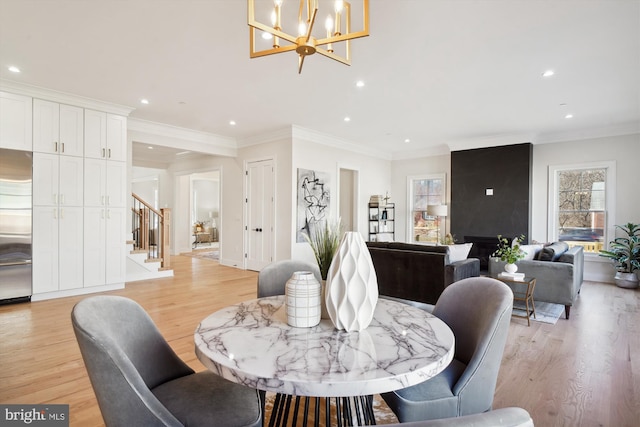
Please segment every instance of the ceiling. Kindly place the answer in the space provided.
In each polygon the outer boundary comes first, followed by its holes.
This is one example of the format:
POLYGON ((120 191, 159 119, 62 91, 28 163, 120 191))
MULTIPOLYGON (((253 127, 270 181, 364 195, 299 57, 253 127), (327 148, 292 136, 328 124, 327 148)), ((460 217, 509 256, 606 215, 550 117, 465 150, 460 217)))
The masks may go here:
MULTIPOLYGON (((246 2, 241 0, 84 0, 0 0, 0 78, 136 108, 129 117, 182 127, 234 139, 238 144, 295 125, 396 158, 483 146, 527 142, 537 143, 627 133, 640 130, 640 1, 636 0, 371 0, 371 36, 352 41, 352 66, 348 67, 317 54, 306 59, 301 75, 297 71, 297 56, 292 52, 250 60, 246 2), (7 71, 11 64, 22 69, 18 74, 7 71), (549 68, 556 73, 550 78, 541 76, 549 68), (359 79, 366 85, 361 88, 355 86, 359 79)), ((297 1, 285 0, 284 7, 297 8, 297 1)), ((359 0, 352 0, 354 12, 359 0)))

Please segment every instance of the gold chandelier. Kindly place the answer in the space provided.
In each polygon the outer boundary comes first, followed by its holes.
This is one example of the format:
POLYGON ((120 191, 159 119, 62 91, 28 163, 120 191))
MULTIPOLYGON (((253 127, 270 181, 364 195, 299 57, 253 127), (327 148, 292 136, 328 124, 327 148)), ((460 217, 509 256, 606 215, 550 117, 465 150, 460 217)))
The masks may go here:
POLYGON ((250 28, 250 57, 253 58, 291 51, 295 50, 298 54, 298 72, 301 73, 305 57, 317 53, 347 65, 351 65, 350 40, 369 35, 369 0, 362 0, 363 22, 363 30, 352 32, 351 27, 351 4, 346 1, 338 0, 334 1, 334 10, 328 16, 325 22, 326 33, 319 38, 313 35, 314 24, 319 10, 318 0, 299 0, 297 27, 297 35, 293 36, 284 31, 282 25, 283 0, 273 0, 273 6, 267 11, 261 10, 260 12, 270 12, 271 18, 271 25, 267 25, 257 21, 255 17, 256 13, 255 0, 248 0, 248 24, 250 28), (272 40, 272 48, 256 51, 256 37, 257 29, 272 40), (342 56, 334 51, 334 43, 345 42, 342 56), (292 43, 281 47, 281 40, 292 43))

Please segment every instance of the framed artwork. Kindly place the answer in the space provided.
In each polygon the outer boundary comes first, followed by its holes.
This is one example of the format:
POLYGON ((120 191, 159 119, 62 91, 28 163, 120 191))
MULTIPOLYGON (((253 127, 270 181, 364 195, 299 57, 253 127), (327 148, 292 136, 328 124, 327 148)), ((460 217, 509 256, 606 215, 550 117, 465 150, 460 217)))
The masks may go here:
POLYGON ((329 214, 330 200, 329 175, 328 173, 298 168, 297 195, 297 225, 296 242, 306 242, 302 233, 306 233, 310 235, 314 227, 327 219, 329 214))

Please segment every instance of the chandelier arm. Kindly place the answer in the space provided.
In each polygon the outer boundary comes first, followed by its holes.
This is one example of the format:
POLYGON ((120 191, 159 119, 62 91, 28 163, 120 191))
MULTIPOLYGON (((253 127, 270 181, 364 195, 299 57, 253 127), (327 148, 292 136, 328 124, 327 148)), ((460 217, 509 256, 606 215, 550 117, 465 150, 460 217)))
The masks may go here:
POLYGON ((301 74, 302 68, 304 63, 305 55, 299 55, 299 60, 298 73, 301 74))
POLYGON ((310 39, 313 28, 317 14, 318 10, 316 7, 313 11, 311 18, 310 23, 307 29, 306 39, 305 42, 308 42, 310 39))

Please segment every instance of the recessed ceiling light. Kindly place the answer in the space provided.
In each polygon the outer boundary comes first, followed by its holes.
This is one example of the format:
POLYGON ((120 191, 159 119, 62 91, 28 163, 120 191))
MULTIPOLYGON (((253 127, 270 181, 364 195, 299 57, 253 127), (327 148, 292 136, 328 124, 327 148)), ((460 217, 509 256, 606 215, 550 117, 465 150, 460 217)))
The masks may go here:
POLYGON ((263 32, 261 36, 263 39, 268 40, 272 39, 273 35, 267 32, 263 32))
POLYGON ((149 100, 147 99, 142 99, 139 101, 143 104, 147 105, 149 104, 149 100))
POLYGON ((16 73, 20 73, 21 71, 18 67, 14 66, 9 66, 8 69, 11 72, 16 73))
POLYGON ((149 150, 153 150, 155 148, 153 146, 149 146, 147 147, 149 150))
POLYGON ((542 75, 544 77, 550 77, 554 75, 555 74, 553 70, 549 70, 545 71, 542 75))
POLYGON ((407 139, 404 140, 405 143, 410 143, 411 141, 411 140, 407 138, 407 139))
POLYGON ((344 120, 346 122, 350 122, 351 121, 350 117, 345 117, 344 120))
POLYGON ((568 114, 564 117, 567 119, 569 119, 573 118, 573 114, 568 114))
POLYGON ((365 85, 364 81, 360 81, 362 80, 356 82, 356 86, 360 88, 364 87, 365 85))
POLYGON ((229 125, 234 126, 236 125, 236 122, 234 120, 230 120, 229 123, 229 125))

